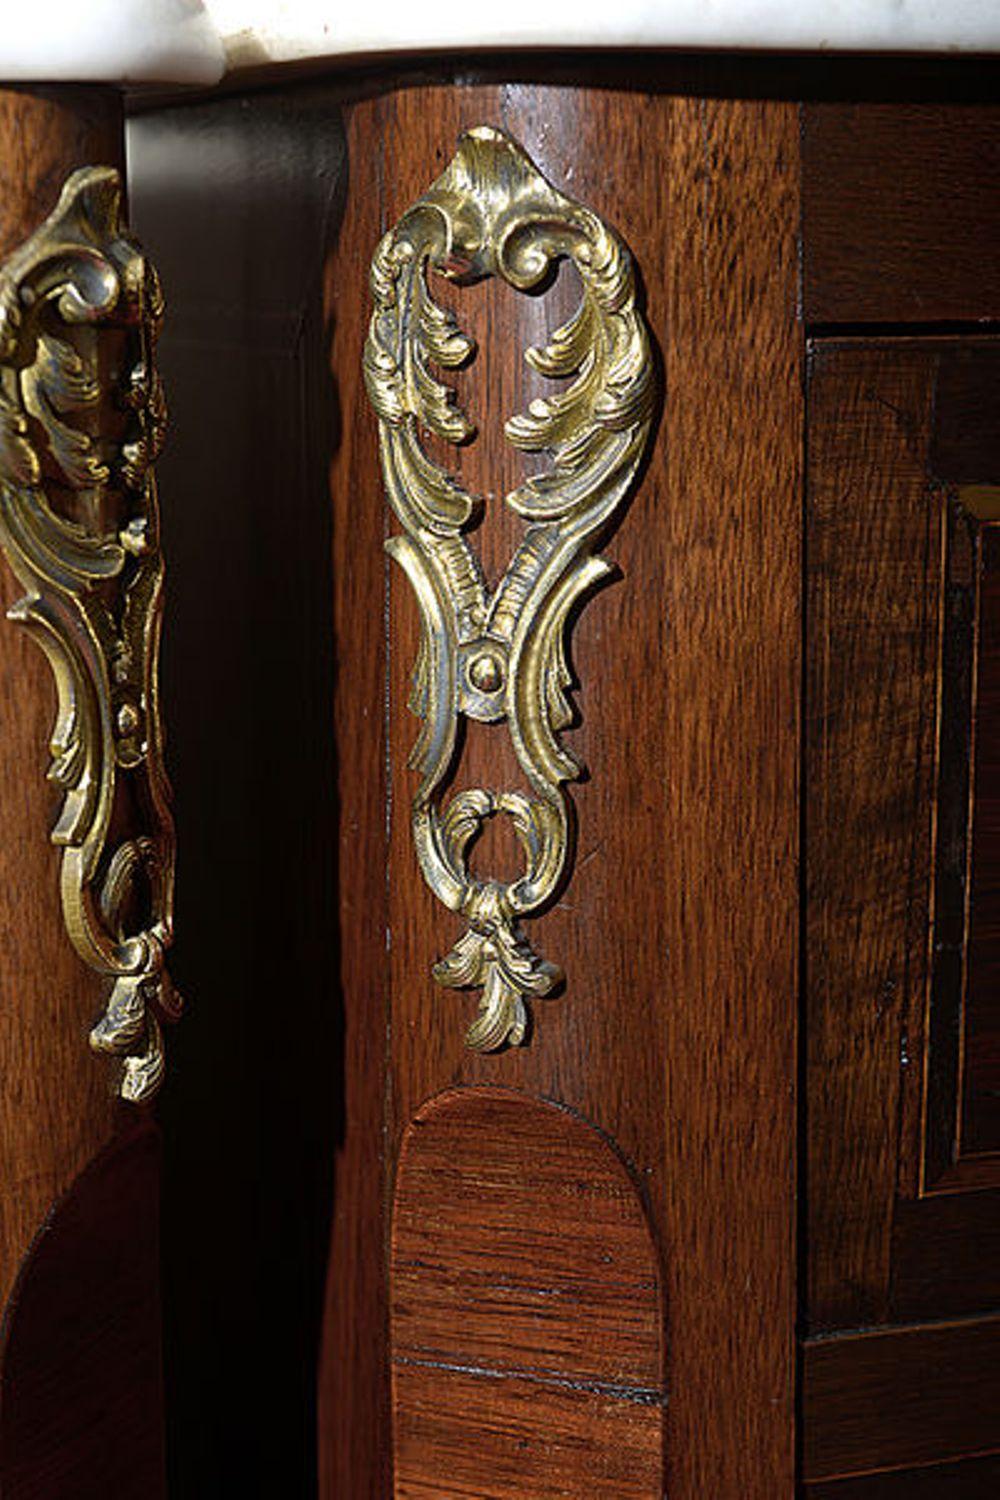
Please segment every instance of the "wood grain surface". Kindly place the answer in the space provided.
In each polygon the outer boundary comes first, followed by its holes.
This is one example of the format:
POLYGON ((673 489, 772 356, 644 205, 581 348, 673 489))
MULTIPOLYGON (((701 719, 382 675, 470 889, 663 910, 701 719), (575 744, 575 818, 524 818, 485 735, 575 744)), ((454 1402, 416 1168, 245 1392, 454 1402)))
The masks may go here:
MULTIPOLYGON (((163 1469, 158 1292, 157 1203, 159 1172, 156 1148, 128 1146, 137 1130, 152 1130, 142 1111, 117 1101, 115 1066, 89 1049, 88 1033, 107 1001, 107 982, 84 966, 66 936, 59 893, 60 852, 49 842, 59 797, 46 776, 55 706, 54 686, 45 656, 25 632, 0 616, 0 1182, 0 1307, 6 1307, 0 1390, 0 1487, 5 1497, 154 1497, 162 1493, 163 1469)), ((123 165, 122 109, 118 90, 60 87, 0 91, 0 256, 22 242, 54 207, 67 174, 85 164, 123 165)), ((8 608, 22 593, 4 559, 0 561, 0 608, 8 608)))
POLYGON ((939 1192, 1000 1186, 1000 1117, 997 1100, 1000 1017, 996 1004, 998 827, 997 820, 997 521, 1000 516, 1000 404, 997 397, 1000 345, 996 339, 970 337, 942 342, 935 357, 933 432, 928 455, 931 471, 948 489, 943 588, 933 910, 933 968, 928 1020, 924 1160, 924 1187, 939 1192))
POLYGON ((390 1270, 396 1494, 404 1500, 475 1496, 477 1500, 521 1500, 525 1495, 586 1494, 616 1500, 661 1500, 665 1409, 660 1263, 635 1186, 614 1151, 598 1133, 568 1112, 505 1089, 468 1088, 440 1094, 420 1111, 404 1135, 396 1181, 390 1270))
MULTIPOLYGON (((977 630, 974 775, 974 805, 971 834, 970 906, 968 945, 968 985, 965 1010, 962 1140, 962 1156, 1000 1152, 1000 526, 983 525, 979 556, 980 571, 977 630)), ((1000 514, 1000 488, 996 494, 1000 514)))
POLYGON ((991 104, 932 102, 934 86, 929 78, 923 100, 808 102, 803 113, 804 298, 806 319, 815 323, 918 323, 995 320, 1000 316, 1000 113, 994 80, 991 104))
POLYGON ((989 605, 989 562, 967 508, 977 491, 954 482, 970 472, 992 475, 981 421, 992 400, 995 339, 901 338, 817 343, 810 364, 807 511, 806 953, 807 1321, 814 1333, 842 1329, 846 1336, 807 1343, 804 1362, 803 1446, 806 1477, 832 1480, 868 1471, 948 1464, 1000 1449, 1000 1403, 994 1388, 1000 1213, 996 1156, 967 1156, 960 1126, 971 1048, 983 1047, 988 1075, 989 1038, 962 1026, 966 923, 976 933, 991 875, 966 880, 965 829, 993 837, 989 785, 982 805, 971 804, 976 678, 955 638, 975 624, 976 579, 989 605))
POLYGON ((933 354, 921 347, 822 347, 814 350, 810 372, 807 528, 808 717, 806 734, 808 1186, 809 1318, 813 1330, 878 1322, 888 1313, 892 1209, 899 1174, 917 1150, 902 1138, 905 1071, 920 1054, 928 969, 928 933, 939 597, 941 588, 944 496, 930 478, 915 430, 929 436, 934 374, 933 354))
MULTIPOLYGON (((386 1297, 389 1211, 401 1139, 428 1101, 454 1085, 502 1085, 565 1105, 612 1137, 644 1200, 661 1263, 670 1397, 664 1482, 674 1500, 770 1500, 792 1494, 793 1197, 802 354, 796 315, 800 164, 797 99, 803 106, 804 316, 815 325, 957 322, 996 316, 996 68, 931 61, 786 60, 609 59, 560 54, 340 70, 322 83, 202 103, 161 197, 161 229, 183 242, 191 287, 203 286, 211 243, 226 248, 191 325, 187 418, 198 518, 187 530, 188 566, 218 584, 184 606, 204 704, 215 678, 256 686, 260 712, 226 717, 247 755, 238 788, 193 794, 186 837, 196 839, 193 973, 211 974, 215 1045, 241 1028, 240 1100, 269 1078, 256 1110, 236 1108, 200 1169, 203 1201, 214 1204, 214 1286, 221 1295, 227 1255, 250 1246, 261 1318, 308 1318, 308 1297, 288 1297, 298 1264, 268 1232, 281 1163, 332 1162, 333 1219, 318 1384, 322 1500, 383 1500, 392 1492, 386 1297), (429 969, 461 929, 424 889, 410 839, 408 753, 418 726, 405 707, 418 623, 408 588, 382 555, 387 525, 372 417, 359 380, 369 258, 379 237, 446 166, 461 127, 486 121, 510 129, 553 180, 616 224, 636 254, 663 384, 658 438, 627 515, 602 548, 621 574, 583 610, 572 644, 579 722, 567 737, 590 771, 573 793, 579 834, 575 872, 558 903, 531 927, 541 950, 566 967, 566 989, 536 1006, 530 1047, 487 1059, 466 1055, 461 1040, 476 999, 435 987, 429 969), (246 852, 244 783, 275 811, 248 874, 214 878, 235 846, 246 852), (329 351, 316 352, 311 267, 287 246, 322 246, 329 351), (213 1195, 213 1175, 244 1154, 248 1120, 259 1177, 213 1195), (295 996, 281 1068, 270 1066, 273 994, 295 996), (305 472, 329 458, 329 537, 318 523, 305 472), (226 661, 198 657, 204 617, 231 622, 226 661), (281 715, 336 760, 285 757, 281 715), (226 163, 217 204, 202 174, 223 113, 226 163), (336 158, 338 179, 320 220, 296 214, 336 158), (208 384, 231 415, 225 442, 198 414, 208 384), (310 896, 327 850, 337 852, 328 905, 310 896), (292 515, 300 567, 286 569, 281 524, 292 515), (204 544, 206 514, 228 559, 222 570, 204 544), (317 579, 332 555, 332 601, 324 616, 317 579), (283 121, 273 151, 258 140, 268 119, 283 121), (247 1235, 221 1223, 238 1198, 247 1235), (331 706, 319 682, 330 649, 331 706), (190 245, 190 215, 210 231, 190 245)), ((919 1197, 938 617, 944 491, 987 477, 1000 388, 975 340, 937 340, 929 347, 815 351, 809 537, 808 892, 810 1316, 815 1327, 963 1315, 1000 1305, 1000 1219, 989 1191, 919 1197)), ((519 352, 557 322, 575 295, 565 272, 542 298, 486 283, 451 297, 481 352, 455 381, 481 427, 476 443, 451 456, 464 482, 488 498, 479 540, 494 578, 520 529, 501 501, 522 468, 501 437, 502 420, 537 390, 519 352)), ((810 1500, 993 1495, 997 1461, 980 1459, 809 1484, 810 1500)), ((502 727, 471 726, 457 787, 518 777, 502 727)), ((400 1364, 427 1464, 465 1462, 446 1417, 400 1364)), ((216 1316, 223 1387, 248 1393, 258 1369, 225 1317, 252 1282, 245 1279, 216 1316)), ((474 854, 480 871, 502 869, 515 857, 503 829, 491 827, 474 854)), ((205 1120, 215 1084, 204 1069, 175 1106, 205 1120)), ((206 1133, 190 1124, 176 1179, 180 1202, 206 1133)), ((417 1279, 407 1316, 448 1314, 417 1279)), ((508 1427, 476 1432, 485 1452, 504 1453, 508 1427)), ((528 1440, 531 1399, 508 1384, 528 1440)), ((188 787, 205 786, 201 759, 189 750, 188 787)), ((191 1313, 186 1370, 201 1367, 191 1313)), ((291 1430, 282 1418, 253 1451, 291 1430)), ((583 1408, 566 1399, 567 1433, 583 1408)))
POLYGON ((6 1500, 162 1500, 164 1466, 159 1315, 159 1131, 146 1116, 137 1112, 134 1125, 96 1156, 53 1209, 41 1229, 5 1311, 0 1416, 0 1490, 6 1500))
POLYGON ((810 373, 810 464, 807 513, 808 599, 807 845, 808 1195, 809 1319, 814 1331, 984 1311, 996 1305, 995 1247, 1000 1228, 994 1157, 965 1158, 960 1125, 964 1049, 983 1039, 962 1033, 962 971, 966 913, 976 931, 975 880, 966 892, 962 847, 970 805, 949 809, 963 755, 968 789, 973 745, 968 723, 956 734, 950 720, 963 668, 953 639, 963 598, 980 567, 972 555, 963 559, 963 489, 954 479, 993 471, 981 429, 993 397, 995 340, 905 339, 817 344, 810 373), (953 1203, 925 1195, 937 1193, 960 1193, 953 1203), (957 869, 959 886, 951 899, 948 882, 957 869))
POLYGON ((957 496, 949 494, 946 504, 943 545, 936 792, 933 843, 933 936, 927 1027, 926 1096, 923 1157, 925 1186, 934 1186, 953 1171, 960 1120, 964 1046, 961 1018, 966 999, 970 889, 970 835, 973 822, 973 766, 979 674, 977 663, 982 527, 957 496))
POLYGON ((803 1493, 807 1500, 993 1500, 1000 1487, 1000 1457, 990 1456, 956 1463, 898 1470, 827 1483, 821 1482, 804 1486, 803 1493))
POLYGON ((994 1452, 1000 1447, 1000 1318, 995 1316, 957 1323, 937 1322, 929 1325, 811 1341, 805 1347, 803 1375, 803 1472, 806 1479, 829 1479, 866 1471, 908 1467, 994 1452))
MULTIPOLYGON (((355 1120, 338 1169, 358 1195, 330 1266, 331 1308, 361 1297, 369 1342, 345 1384, 346 1313, 332 1311, 321 1379, 323 1496, 380 1496, 380 1219, 402 1132, 429 1097, 454 1084, 499 1084, 565 1104, 613 1138, 644 1194, 663 1261, 670 1351, 666 1481, 675 1500, 715 1495, 767 1500, 792 1491, 794 1128, 800 400, 800 345, 796 318, 798 181, 796 110, 782 104, 513 83, 378 88, 348 107, 347 227, 328 263, 334 374, 341 400, 341 438, 330 469, 335 532, 344 538, 336 580, 344 880, 339 901, 355 1120), (406 707, 417 620, 405 580, 390 579, 389 636, 381 641, 384 505, 374 423, 356 377, 364 324, 362 273, 377 238, 445 167, 462 126, 493 122, 514 133, 548 176, 621 229, 639 266, 665 392, 659 436, 627 516, 604 548, 622 575, 585 608, 572 641, 580 724, 569 737, 590 775, 573 793, 578 822, 577 866, 561 900, 532 927, 532 938, 567 971, 566 991, 536 1006, 530 1046, 487 1058, 467 1053, 462 1040, 475 999, 436 988, 429 971, 459 930, 422 884, 406 811, 415 784, 405 762, 418 726, 406 707), (380 671, 387 670, 388 865, 370 797, 382 766, 380 671), (352 1458, 334 1437, 354 1428, 352 1458)), ((464 482, 488 496, 480 540, 493 577, 520 529, 501 499, 522 470, 499 432, 530 391, 521 351, 557 320, 573 292, 566 276, 542 299, 489 283, 460 293, 462 323, 480 339, 480 355, 456 382, 480 424, 480 437, 454 459, 464 482)), ((471 735, 454 785, 503 784, 516 774, 502 725, 471 735)), ((500 839, 477 849, 478 869, 499 868, 508 855, 500 839)))
POLYGON ((968 1316, 1000 1306, 1000 1195, 996 1190, 995 1163, 979 1183, 971 1172, 968 1181, 949 1192, 933 1193, 917 1199, 901 1198, 896 1203, 892 1227, 891 1260, 891 1314, 898 1321, 968 1316))
MULTIPOLYGON (((48 662, 28 633, 0 617, 0 859, 5 867, 0 882, 0 1175, 4 1188, 3 1213, 0 1217, 0 1307, 5 1302, 21 1260, 49 1208, 115 1130, 114 1069, 89 1049, 87 1034, 104 1007, 106 984, 84 966, 71 946, 63 924, 58 885, 60 854, 48 840, 58 807, 58 795, 46 778, 56 696, 48 662)), ((104 162, 121 167, 123 150, 120 100, 112 90, 55 89, 0 92, 0 256, 22 242, 54 207, 66 175, 80 165, 104 162)), ((0 556, 0 607, 4 611, 24 593, 0 556)))
POLYGON ((332 1228, 318 1373, 318 1455, 321 1496, 381 1500, 391 1492, 387 1262, 390 1178, 385 1119, 390 1018, 387 976, 388 878, 386 779, 386 516, 372 444, 372 423, 362 389, 359 360, 368 325, 367 278, 371 251, 384 229, 381 193, 366 172, 376 166, 368 108, 379 114, 377 100, 363 111, 347 111, 342 225, 324 266, 323 305, 329 340, 329 371, 337 393, 339 421, 329 463, 332 529, 333 627, 336 658, 333 731, 337 743, 339 983, 344 1005, 343 1135, 336 1155, 332 1228))

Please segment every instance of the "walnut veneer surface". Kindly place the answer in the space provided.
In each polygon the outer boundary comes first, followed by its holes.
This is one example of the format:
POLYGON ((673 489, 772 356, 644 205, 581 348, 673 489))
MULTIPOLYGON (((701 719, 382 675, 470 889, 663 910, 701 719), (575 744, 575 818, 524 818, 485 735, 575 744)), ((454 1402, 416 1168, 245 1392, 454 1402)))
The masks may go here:
MULTIPOLYGON (((941 738, 942 600, 958 576, 946 529, 963 487, 995 484, 993 352, 998 140, 995 64, 543 56, 403 63, 151 109, 132 125, 139 227, 156 246, 183 318, 162 345, 182 410, 162 475, 187 501, 164 525, 192 586, 169 605, 183 650, 165 669, 176 750, 182 879, 177 975, 203 1016, 177 1043, 185 1075, 168 1098, 168 1264, 177 1492, 213 1473, 324 1500, 383 1500, 394 1492, 508 1495, 519 1452, 545 1456, 527 1401, 456 1453, 460 1414, 482 1388, 483 1314, 515 1295, 501 1255, 476 1299, 461 1276, 399 1267, 399 1244, 426 1232, 401 1153, 438 1097, 521 1096, 513 1158, 531 1163, 533 1112, 556 1106, 608 1137, 634 1189, 658 1255, 664 1412, 659 1478, 673 1500, 864 1500, 993 1494, 1000 1441, 982 1372, 995 1333, 998 1220, 991 1161, 957 1149, 956 1120, 923 1092, 925 1076, 953 1104, 965 1058, 932 995, 935 879, 938 778, 966 720, 941 738), (565 990, 536 1004, 529 1047, 483 1058, 462 1048, 474 998, 437 989, 429 970, 460 931, 419 876, 408 821, 415 719, 406 706, 418 624, 408 585, 389 568, 376 425, 360 380, 370 257, 380 237, 446 166, 461 128, 484 122, 509 130, 555 183, 614 224, 635 254, 662 394, 656 435, 627 512, 601 547, 620 575, 587 605, 572 635, 578 721, 566 737, 590 772, 572 791, 579 841, 572 880, 533 931, 566 972, 565 990), (400 1353, 400 1339, 445 1320, 447 1352, 400 1353), (195 1201, 204 1230, 196 1267, 182 1224, 195 1201), (222 1390, 214 1432, 196 1423, 207 1389, 222 1390), (434 1410, 412 1395, 417 1367, 435 1391, 434 1410), (229 1109, 218 1110, 216 1060, 223 1053, 229 1109), (936 1412, 917 1376, 935 1370, 936 1412), (269 812, 247 832, 246 799, 269 812)), ((538 389, 520 354, 563 317, 575 291, 565 272, 543 296, 523 297, 494 281, 443 295, 480 347, 455 381, 481 432, 453 458, 464 485, 488 496, 478 540, 494 577, 522 528, 501 501, 522 470, 501 423, 538 389)), ((455 1268, 492 1222, 526 1243, 546 1230, 542 1210, 486 1208, 473 1191, 494 1158, 470 1130, 453 1153, 460 1190, 442 1201, 435 1265, 455 1268)), ((518 785, 502 727, 469 731, 456 785, 518 785)), ((992 1002, 981 985, 969 1077, 991 1087, 992 1002)), ((489 1337, 536 1351, 545 1331, 507 1302, 489 1337)), ((614 1423, 588 1422, 573 1461, 600 1471, 614 1423)), ((474 855, 480 869, 502 868, 512 853, 491 828, 474 855)), ((532 1500, 560 1492, 536 1472, 532 1500)))

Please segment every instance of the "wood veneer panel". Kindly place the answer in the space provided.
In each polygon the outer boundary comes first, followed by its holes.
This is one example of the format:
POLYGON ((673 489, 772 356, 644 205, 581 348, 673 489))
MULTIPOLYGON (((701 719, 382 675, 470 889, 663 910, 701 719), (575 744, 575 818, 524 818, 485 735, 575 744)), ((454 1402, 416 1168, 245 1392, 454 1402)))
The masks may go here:
POLYGON ((969 338, 823 342, 811 363, 808 527, 807 924, 806 1004, 808 1023, 808 1317, 814 1330, 965 1315, 994 1309, 1000 1298, 996 1250, 1000 1228, 996 1157, 962 1158, 959 1131, 967 798, 957 772, 969 772, 969 670, 955 644, 979 567, 969 542, 967 503, 995 473, 996 443, 982 432, 994 398, 997 341, 969 338))
POLYGON ((900 1321, 963 1316, 1000 1306, 1000 1196, 994 1191, 965 1191, 898 1201, 893 1221, 891 1304, 892 1317, 900 1321))
POLYGON ((388 1192, 385 1122, 389 1029, 385 737, 385 508, 359 365, 369 314, 365 289, 371 253, 385 225, 379 182, 366 175, 380 130, 380 105, 372 100, 373 120, 363 110, 347 112, 343 222, 324 266, 324 314, 329 335, 329 365, 337 394, 339 421, 328 468, 333 520, 334 642, 336 661, 333 732, 337 746, 338 846, 337 854, 340 942, 340 984, 344 1014, 342 1136, 335 1161, 334 1208, 318 1373, 320 1494, 333 1500, 384 1500, 390 1491, 391 1456, 386 1283, 388 1192))
POLYGON ((1000 1317, 951 1324, 938 1324, 808 1342, 804 1350, 803 1389, 803 1470, 805 1479, 824 1479, 872 1470, 927 1464, 1000 1450, 1000 1317))
POLYGON ((1000 907, 1000 526, 984 525, 981 538, 976 668, 974 800, 964 1053, 962 1155, 1000 1151, 1000 907))
MULTIPOLYGON (((60 800, 46 777, 56 696, 48 662, 28 633, 3 617, 5 612, 23 593, 4 558, 0 558, 0 1053, 0 1180, 3 1185, 3 1212, 0 1216, 0 1309, 6 1301, 21 1261, 51 1205, 112 1135, 120 1112, 114 1097, 114 1065, 90 1051, 87 1035, 106 1002, 106 983, 80 961, 65 932, 59 894, 60 853, 48 840, 60 800)), ((123 148, 120 98, 115 90, 57 88, 0 91, 0 259, 22 242, 54 207, 66 176, 79 166, 95 163, 122 166, 123 148)))
POLYGON ((936 390, 934 428, 931 452, 931 469, 938 478, 953 485, 1000 485, 1000 339, 967 336, 942 342, 936 390))
POLYGON ((891 102, 808 103, 804 109, 803 152, 804 290, 806 319, 822 323, 966 321, 1000 317, 1000 108, 993 106, 891 102))
POLYGON ((141 1115, 137 1124, 93 1160, 51 1212, 25 1260, 5 1314, 0 1345, 0 1486, 5 1500, 152 1500, 165 1496, 159 1315, 159 1134, 141 1115))
POLYGON ((426 1105, 404 1136, 395 1191, 391 1261, 395 1495, 401 1499, 474 1495, 479 1500, 519 1500, 526 1495, 606 1496, 611 1500, 659 1500, 663 1490, 663 1330, 659 1260, 638 1194, 618 1156, 595 1130, 566 1111, 502 1089, 452 1090, 426 1105))
MULTIPOLYGON (((660 535, 668 572, 663 606, 669 626, 660 692, 646 710, 662 716, 660 746, 668 787, 662 827, 652 846, 664 869, 663 904, 657 925, 668 948, 667 987, 659 1003, 666 1085, 664 1232, 671 1350, 668 1488, 678 1500, 713 1495, 772 1500, 791 1492, 793 1425, 789 1398, 794 1270, 792 1243, 798 909, 799 606, 801 569, 802 354, 797 325, 798 156, 795 111, 786 105, 688 100, 673 106, 668 169, 667 282, 658 285, 666 380, 666 477, 660 535)), ((646 680, 657 681, 657 657, 651 657, 646 680)))
POLYGON ((1000 1489, 1000 1457, 987 1457, 950 1464, 888 1472, 852 1479, 807 1485, 804 1490, 805 1500, 994 1500, 1000 1489))
POLYGON ((0 201, 0 246, 4 255, 23 241, 54 208, 66 176, 80 166, 104 164, 122 168, 124 157, 123 119, 121 93, 114 87, 57 85, 0 88, 0 137, 4 147, 0 163, 3 191, 0 201))
MULTIPOLYGON (((563 897, 533 928, 535 940, 567 969, 566 993, 537 1006, 531 1046, 488 1058, 466 1053, 462 1040, 473 1000, 437 989, 429 971, 459 930, 422 885, 406 815, 414 781, 405 764, 417 727, 406 707, 417 620, 405 580, 392 577, 388 724, 391 821, 388 876, 391 1087, 385 1142, 392 1162, 403 1126, 429 1097, 453 1083, 501 1083, 566 1103, 612 1136, 645 1186, 665 1265, 671 1327, 668 1483, 675 1500, 703 1500, 706 1494, 770 1500, 792 1488, 792 1358, 799 536, 800 350, 797 322, 797 114, 784 104, 514 84, 402 88, 351 107, 350 194, 380 205, 387 228, 445 166, 461 127, 487 121, 511 130, 550 177, 623 230, 638 263, 666 380, 661 435, 627 517, 604 549, 624 575, 585 609, 572 644, 582 722, 570 738, 592 773, 573 793, 580 823, 577 868, 563 897)), ((456 457, 462 480, 492 497, 481 536, 487 559, 505 558, 519 525, 496 501, 521 470, 498 433, 526 389, 521 350, 556 320, 567 290, 529 299, 491 283, 460 294, 463 322, 482 337, 483 356, 458 379, 482 424, 483 437, 456 457)), ((370 434, 345 482, 358 518, 382 503, 374 426, 356 377, 360 340, 335 358, 346 429, 370 434)), ((462 778, 502 785, 514 773, 501 728, 470 737, 462 778)), ((382 959, 367 943, 358 964, 376 985, 382 959)), ((360 282, 338 279, 336 307, 358 297, 360 282)), ((372 568, 355 540, 351 566, 372 568)))
POLYGON ((936 364, 933 434, 929 456, 932 473, 949 486, 942 621, 934 909, 934 963, 928 1044, 925 1185, 934 1192, 1000 1186, 1000 1116, 996 1109, 1000 1023, 995 994, 997 931, 997 522, 1000 517, 1000 345, 996 339, 968 337, 943 343, 936 364))
MULTIPOLYGON (((155 1500, 164 1493, 157 1246, 159 1163, 155 1135, 146 1111, 117 1101, 115 1065, 91 1050, 87 1035, 106 1004, 108 983, 79 960, 65 929, 59 891, 60 852, 48 840, 61 799, 46 777, 56 698, 50 668, 35 642, 3 615, 22 592, 4 558, 0 560, 0 1289, 4 1321, 0 1399, 0 1488, 6 1500, 103 1500, 112 1492, 125 1500, 155 1500)), ((22 242, 53 209, 68 173, 87 164, 123 165, 122 111, 117 89, 60 87, 0 90, 0 259, 22 242)))
POLYGON ((926 1102, 923 1152, 925 1185, 937 1186, 954 1165, 958 1142, 964 1047, 961 1020, 966 993, 971 818, 977 685, 977 625, 982 536, 981 526, 956 497, 950 495, 946 507, 942 599, 933 890, 933 953, 927 1028, 926 1102))
POLYGON ((397 1500, 548 1500, 551 1496, 564 1500, 659 1500, 662 1490, 661 1414, 644 1402, 572 1385, 544 1389, 537 1381, 506 1375, 485 1381, 458 1372, 436 1377, 422 1369, 396 1369, 397 1410, 404 1412, 397 1433, 397 1500))
POLYGON ((807 530, 809 651, 806 730, 808 1182, 808 1315, 813 1329, 881 1322, 889 1306, 893 1204, 901 1169, 903 1081, 910 1059, 920 1056, 926 980, 943 497, 927 474, 926 459, 935 372, 934 354, 924 346, 817 346, 810 363, 807 530))
MULTIPOLYGON (((83 966, 66 935, 58 890, 59 853, 48 837, 59 803, 45 776, 56 699, 48 663, 29 637, 2 614, 23 593, 5 559, 0 559, 0 856, 0 1180, 3 1184, 3 1212, 0 1216, 0 1309, 6 1300, 22 1258, 54 1201, 111 1136, 120 1113, 114 1099, 114 1070, 88 1048, 87 1036, 106 1000, 106 982, 83 966)), ((56 88, 0 91, 0 258, 20 244, 54 207, 65 177, 78 166, 101 162, 122 166, 121 106, 115 90, 56 88)))

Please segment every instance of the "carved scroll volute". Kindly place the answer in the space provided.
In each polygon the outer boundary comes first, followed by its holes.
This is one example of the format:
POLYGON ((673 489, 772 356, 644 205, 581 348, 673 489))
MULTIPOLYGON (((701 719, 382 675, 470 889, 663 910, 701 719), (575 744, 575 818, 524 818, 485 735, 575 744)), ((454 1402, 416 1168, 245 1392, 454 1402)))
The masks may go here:
POLYGON ((0 543, 26 594, 9 614, 32 633, 49 658, 59 695, 49 776, 64 800, 51 840, 61 848, 61 898, 68 935, 83 960, 111 982, 108 1006, 90 1036, 94 1048, 123 1057, 122 1096, 137 1102, 153 1096, 163 1075, 162 1019, 174 1019, 180 1008, 163 963, 172 935, 174 841, 156 680, 163 571, 153 464, 162 442, 166 415, 153 352, 164 309, 155 271, 120 221, 120 177, 111 167, 78 170, 68 179, 54 212, 0 269, 0 543))
POLYGON ((464 917, 468 928, 433 973, 445 987, 482 987, 479 1013, 466 1036, 469 1047, 483 1051, 523 1042, 527 1024, 526 997, 547 994, 562 974, 528 946, 520 923, 551 901, 569 875, 570 846, 565 784, 581 770, 559 738, 571 718, 564 639, 573 606, 610 568, 593 550, 633 481, 649 435, 655 393, 652 358, 627 249, 597 215, 551 187, 518 144, 500 130, 482 126, 464 133, 449 168, 379 243, 370 274, 375 307, 364 359, 368 390, 379 419, 381 457, 388 501, 404 530, 386 544, 409 578, 419 603, 423 628, 409 706, 424 721, 410 760, 421 777, 412 805, 413 835, 424 876, 443 904, 464 917), (420 444, 421 428, 455 445, 473 436, 472 425, 431 367, 457 368, 473 353, 473 343, 429 294, 429 271, 464 284, 494 274, 524 292, 538 285, 560 258, 575 265, 583 288, 579 308, 544 347, 524 350, 528 365, 546 377, 571 377, 570 384, 506 421, 506 438, 519 449, 548 454, 552 465, 505 496, 528 528, 492 594, 467 533, 481 506, 420 444), (505 722, 531 793, 472 789, 444 799, 460 714, 488 723, 505 722), (465 852, 487 817, 509 815, 525 855, 524 873, 511 883, 471 877, 465 852))

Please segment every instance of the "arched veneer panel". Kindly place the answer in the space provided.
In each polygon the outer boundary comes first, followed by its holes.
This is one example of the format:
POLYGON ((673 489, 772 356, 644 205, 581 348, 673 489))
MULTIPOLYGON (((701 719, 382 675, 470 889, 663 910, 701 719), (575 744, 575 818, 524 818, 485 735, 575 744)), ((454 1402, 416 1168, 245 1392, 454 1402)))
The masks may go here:
POLYGON ((405 1132, 396 1184, 391 1253, 391 1298, 395 1487, 396 1500, 546 1500, 556 1496, 595 1500, 659 1500, 663 1493, 663 1326, 658 1258, 641 1202, 620 1157, 595 1129, 564 1109, 507 1090, 468 1087, 438 1095, 422 1108, 405 1132))
POLYGON ((23 1262, 0 1327, 0 1494, 3 1500, 165 1500, 159 1287, 159 1218, 160 1144, 158 1128, 143 1113, 81 1173, 51 1210, 23 1262))

